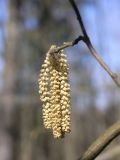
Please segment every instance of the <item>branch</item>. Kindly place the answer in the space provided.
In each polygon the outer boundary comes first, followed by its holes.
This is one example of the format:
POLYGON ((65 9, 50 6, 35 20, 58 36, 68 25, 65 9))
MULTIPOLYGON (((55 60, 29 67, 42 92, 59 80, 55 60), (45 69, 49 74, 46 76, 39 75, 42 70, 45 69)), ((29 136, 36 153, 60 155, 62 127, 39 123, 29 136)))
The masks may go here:
POLYGON ((105 160, 116 159, 114 158, 120 157, 120 145, 118 144, 119 145, 114 145, 109 149, 102 154, 95 159, 97 160, 105 160))
POLYGON ((120 79, 116 73, 112 72, 112 71, 109 67, 100 56, 94 48, 86 31, 85 27, 83 23, 82 18, 79 11, 77 6, 74 0, 69 0, 69 1, 71 4, 74 10, 76 15, 81 28, 83 33, 83 40, 89 49, 91 53, 98 62, 105 70, 111 77, 118 87, 120 87, 120 79))
POLYGON ((98 138, 88 149, 82 156, 82 157, 77 160, 93 160, 103 151, 106 146, 108 146, 109 143, 118 136, 120 135, 120 121, 118 122, 115 123, 115 124, 105 131, 103 135, 98 138))

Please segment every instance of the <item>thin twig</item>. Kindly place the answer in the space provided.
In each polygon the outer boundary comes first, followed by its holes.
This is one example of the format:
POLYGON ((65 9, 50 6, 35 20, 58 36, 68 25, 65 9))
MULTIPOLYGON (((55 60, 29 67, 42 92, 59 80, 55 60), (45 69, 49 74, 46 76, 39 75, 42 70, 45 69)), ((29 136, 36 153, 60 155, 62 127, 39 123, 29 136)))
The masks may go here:
POLYGON ((82 30, 84 37, 88 37, 86 30, 83 23, 82 18, 80 14, 79 10, 75 2, 73 1, 75 0, 69 0, 69 1, 71 4, 74 10, 77 17, 77 19, 80 25, 80 27, 82 30))
POLYGON ((83 40, 89 49, 91 53, 94 57, 99 63, 106 71, 111 77, 117 85, 119 88, 120 86, 120 79, 116 73, 112 72, 112 71, 109 67, 104 61, 101 57, 97 52, 93 46, 87 33, 84 25, 83 22, 81 15, 76 4, 74 0, 69 0, 69 1, 71 4, 74 10, 76 15, 81 28, 83 33, 83 40))
POLYGON ((109 67, 104 61, 101 57, 97 52, 93 46, 90 41, 86 43, 87 47, 89 48, 90 52, 98 62, 105 70, 111 77, 118 87, 120 87, 120 79, 116 73, 112 72, 112 71, 109 67))
POLYGON ((61 50, 66 48, 71 47, 77 44, 78 44, 78 42, 84 39, 83 36, 79 36, 79 37, 74 40, 75 41, 69 42, 64 42, 63 45, 62 45, 58 47, 57 46, 52 48, 52 50, 51 48, 49 52, 52 54, 53 53, 57 53, 61 50))
POLYGON ((104 134, 97 139, 88 149, 82 156, 82 157, 77 160, 93 160, 103 151, 106 146, 108 146, 109 143, 118 136, 120 135, 120 121, 118 122, 117 122, 104 132, 104 134))

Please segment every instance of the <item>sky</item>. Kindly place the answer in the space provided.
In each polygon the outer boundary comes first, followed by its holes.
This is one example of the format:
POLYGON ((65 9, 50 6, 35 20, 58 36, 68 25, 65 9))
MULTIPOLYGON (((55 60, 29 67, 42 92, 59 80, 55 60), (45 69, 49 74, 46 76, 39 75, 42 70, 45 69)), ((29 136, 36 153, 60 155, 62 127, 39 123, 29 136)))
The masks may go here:
POLYGON ((4 66, 4 61, 3 56, 5 44, 6 29, 6 25, 8 18, 8 4, 7 6, 8 2, 7 0, 0 0, 0 83, 1 81, 0 86, 0 90, 2 87, 2 78, 4 66))

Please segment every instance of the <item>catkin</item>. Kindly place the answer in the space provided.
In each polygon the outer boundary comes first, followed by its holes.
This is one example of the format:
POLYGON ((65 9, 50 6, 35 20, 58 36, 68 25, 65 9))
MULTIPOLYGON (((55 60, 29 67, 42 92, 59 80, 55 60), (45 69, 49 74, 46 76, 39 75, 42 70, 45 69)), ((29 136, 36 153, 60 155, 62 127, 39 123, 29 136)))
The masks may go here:
POLYGON ((49 129, 50 127, 51 129, 51 109, 50 100, 49 85, 49 73, 51 68, 50 65, 49 58, 49 54, 47 54, 46 58, 42 66, 42 68, 40 72, 40 77, 38 81, 39 81, 39 88, 40 98, 43 103, 43 121, 45 128, 49 129))
POLYGON ((59 64, 60 64, 60 90, 61 102, 60 100, 61 107, 62 121, 61 126, 62 124, 62 131, 66 132, 70 132, 70 86, 68 77, 69 69, 69 68, 66 57, 63 51, 60 54, 59 64))
POLYGON ((40 98, 43 103, 43 121, 45 128, 52 129, 53 135, 56 138, 63 137, 65 133, 70 132, 70 87, 68 75, 69 73, 69 68, 66 57, 63 50, 60 51, 54 55, 54 53, 50 53, 51 49, 55 48, 57 46, 52 46, 48 52, 46 56, 46 58, 43 64, 40 72, 39 83, 39 88, 40 98))

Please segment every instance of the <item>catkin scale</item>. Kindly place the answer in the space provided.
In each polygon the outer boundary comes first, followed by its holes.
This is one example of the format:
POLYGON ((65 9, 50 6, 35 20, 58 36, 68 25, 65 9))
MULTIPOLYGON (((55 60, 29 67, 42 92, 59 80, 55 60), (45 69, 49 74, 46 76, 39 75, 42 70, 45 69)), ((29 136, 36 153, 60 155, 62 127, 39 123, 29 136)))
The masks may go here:
POLYGON ((43 103, 43 121, 45 128, 52 129, 53 135, 56 138, 63 137, 66 132, 70 132, 70 86, 68 78, 69 71, 69 67, 67 62, 66 55, 65 55, 63 50, 58 52, 58 53, 53 54, 49 51, 57 46, 52 46, 48 52, 45 59, 40 72, 40 77, 38 80, 39 86, 39 90, 40 98, 43 103))

